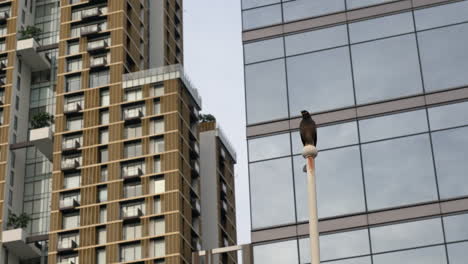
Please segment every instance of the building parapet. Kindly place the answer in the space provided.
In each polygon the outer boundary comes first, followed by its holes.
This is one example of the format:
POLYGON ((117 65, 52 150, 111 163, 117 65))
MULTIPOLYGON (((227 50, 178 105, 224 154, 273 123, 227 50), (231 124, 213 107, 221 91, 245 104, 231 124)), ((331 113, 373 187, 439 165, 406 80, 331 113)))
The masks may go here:
POLYGON ((147 84, 161 82, 166 80, 170 80, 180 78, 199 108, 201 108, 202 103, 201 98, 199 94, 197 89, 192 85, 192 83, 186 74, 181 64, 176 64, 155 68, 149 69, 137 72, 128 73, 123 75, 123 88, 133 87, 147 84))

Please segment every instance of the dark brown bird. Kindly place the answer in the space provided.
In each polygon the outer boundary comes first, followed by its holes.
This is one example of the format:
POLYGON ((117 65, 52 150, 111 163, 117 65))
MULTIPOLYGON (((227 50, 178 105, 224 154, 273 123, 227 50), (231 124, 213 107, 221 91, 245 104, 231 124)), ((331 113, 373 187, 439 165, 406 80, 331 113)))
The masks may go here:
POLYGON ((315 121, 312 118, 309 112, 304 110, 301 112, 303 119, 301 120, 300 127, 300 134, 302 142, 304 146, 309 145, 311 145, 316 146, 317 142, 317 129, 315 121))

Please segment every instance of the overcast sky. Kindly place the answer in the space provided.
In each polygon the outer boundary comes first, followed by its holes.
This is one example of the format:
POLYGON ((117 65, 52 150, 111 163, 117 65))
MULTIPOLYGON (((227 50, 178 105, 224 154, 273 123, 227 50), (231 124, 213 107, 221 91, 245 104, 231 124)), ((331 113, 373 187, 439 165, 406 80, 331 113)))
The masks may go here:
POLYGON ((198 89, 202 97, 203 107, 202 113, 211 113, 217 118, 218 122, 237 151, 236 180, 236 195, 238 243, 242 244, 250 242, 250 218, 246 147, 243 66, 243 57, 241 37, 241 23, 240 0, 184 0, 184 38, 185 68, 193 83, 198 89))

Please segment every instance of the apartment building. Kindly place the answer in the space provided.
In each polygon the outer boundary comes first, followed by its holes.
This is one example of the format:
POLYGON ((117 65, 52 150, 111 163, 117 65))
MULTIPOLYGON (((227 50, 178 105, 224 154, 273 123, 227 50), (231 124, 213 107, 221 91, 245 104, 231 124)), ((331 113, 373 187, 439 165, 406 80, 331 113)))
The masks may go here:
MULTIPOLYGON (((199 139, 200 145, 200 168, 202 173, 200 191, 201 189, 202 233, 203 249, 208 250, 237 245, 236 219, 234 165, 236 162, 236 152, 216 121, 209 121, 200 123, 199 128, 200 135, 199 139)), ((237 263, 237 254, 234 252, 213 256, 212 263, 237 263)))
POLYGON ((196 183, 200 177, 199 157, 194 150, 199 149, 198 113, 201 108, 201 99, 183 71, 182 33, 182 1, 112 0, 9 0, 0 2, 0 219, 2 225, 0 262, 6 264, 33 263, 66 264, 91 263, 190 263, 192 251, 201 249, 200 188, 196 183))
POLYGON ((468 168, 466 160, 468 153, 468 79, 466 73, 468 69, 468 1, 432 0, 263 0, 242 0, 244 58, 251 209, 251 236, 255 264, 310 263, 306 178, 303 168, 302 145, 298 132, 301 109, 310 111, 318 124, 318 156, 316 160, 321 262, 337 264, 370 264, 405 263, 452 264, 465 263, 468 246, 468 168))

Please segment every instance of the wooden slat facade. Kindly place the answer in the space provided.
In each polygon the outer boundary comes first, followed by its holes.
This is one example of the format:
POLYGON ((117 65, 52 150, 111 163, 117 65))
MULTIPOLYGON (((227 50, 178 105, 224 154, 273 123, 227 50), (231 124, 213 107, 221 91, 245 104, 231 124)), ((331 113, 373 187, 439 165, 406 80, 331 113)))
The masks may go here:
POLYGON ((10 10, 9 17, 6 22, 6 27, 7 31, 6 35, 2 37, 5 41, 5 51, 0 53, 1 58, 7 58, 8 62, 5 68, 1 69, 1 70, 6 77, 4 83, 0 88, 4 91, 3 103, 0 107, 0 113, 2 121, 0 125, 0 225, 3 225, 4 216, 7 211, 7 208, 3 206, 7 201, 8 189, 7 185, 5 184, 7 175, 9 175, 8 167, 8 160, 10 155, 9 144, 12 137, 11 132, 13 128, 11 125, 11 108, 14 101, 13 93, 14 85, 14 69, 16 62, 16 49, 17 35, 16 33, 18 0, 10 0, 8 1, 1 1, 0 6, 10 6, 10 10))
MULTIPOLYGON (((92 5, 91 1, 70 5, 67 0, 61 0, 61 17, 57 87, 56 131, 54 138, 52 199, 48 264, 58 264, 58 255, 57 246, 60 234, 71 232, 79 233, 80 239, 78 248, 74 252, 78 254, 80 263, 96 264, 96 250, 106 248, 107 263, 120 263, 120 245, 134 241, 122 239, 123 222, 121 215, 121 203, 137 200, 145 201, 146 213, 140 219, 142 226, 142 238, 135 241, 141 242, 143 259, 134 262, 150 264, 156 259, 150 254, 150 242, 162 236, 151 236, 149 232, 150 218, 161 217, 165 218, 165 264, 191 263, 193 225, 192 224, 191 183, 192 172, 190 156, 190 142, 197 139, 198 135, 190 135, 191 113, 194 102, 180 79, 164 81, 164 95, 159 97, 150 96, 150 91, 153 85, 147 84, 142 87, 143 99, 125 103, 122 82, 123 74, 148 68, 149 49, 148 44, 148 7, 144 6, 147 1, 133 0, 106 0, 108 9, 106 17, 107 29, 99 34, 109 36, 110 44, 107 50, 110 54, 109 69, 109 85, 101 87, 89 88, 90 67, 89 67, 90 55, 87 51, 88 38, 83 36, 75 38, 70 36, 72 27, 82 22, 72 20, 72 12, 92 5), (80 226, 73 229, 63 230, 63 213, 59 207, 60 194, 71 191, 64 189, 64 173, 61 169, 61 161, 66 154, 62 153, 63 138, 70 134, 80 133, 83 138, 79 151, 83 160, 80 167, 81 183, 79 188, 72 189, 80 192, 80 204, 74 209, 80 212, 80 226), (143 156, 136 158, 145 162, 146 172, 140 177, 143 191, 141 196, 125 198, 123 192, 124 181, 121 174, 121 163, 136 159, 124 157, 124 143, 136 140, 142 141, 143 156), (66 77, 70 75, 67 71, 67 42, 79 40, 83 68, 79 73, 81 77, 81 89, 73 92, 66 92, 66 77), (145 106, 145 116, 141 119, 142 136, 126 140, 123 131, 125 126, 122 111, 128 104, 141 104, 145 106), (79 113, 83 118, 83 128, 79 130, 67 131, 66 126, 67 116, 64 112, 65 97, 81 93, 84 98, 84 107, 79 113), (153 153, 150 146, 152 136, 150 130, 150 119, 163 118, 165 130, 160 136, 164 137, 165 152, 158 154, 153 153), (150 177, 165 177, 165 193, 155 195, 150 192, 150 177), (97 244, 97 229, 105 227, 107 232, 106 243, 97 244), (109 90, 110 104, 106 106, 100 106, 100 95, 103 90, 109 90), (107 201, 103 202, 98 201, 98 189, 107 187, 107 201), (162 173, 153 173, 154 157, 160 157, 162 173), (99 143, 100 132, 107 128, 109 135, 109 143, 99 143), (100 115, 102 111, 109 111, 109 124, 100 124, 100 115), (162 213, 153 211, 155 196, 161 199, 162 213), (108 161, 102 162, 99 157, 101 148, 108 148, 108 161), (161 105, 161 114, 153 114, 154 100, 159 100, 161 105), (105 206, 107 222, 100 223, 100 210, 105 206), (105 166, 108 173, 107 180, 101 180, 101 172, 105 166)), ((165 26, 166 30, 172 30, 173 43, 168 41, 170 53, 165 54, 165 61, 170 64, 182 61, 182 33, 173 22, 174 16, 182 17, 182 5, 180 0, 164 1, 165 8, 171 8, 166 14, 172 16, 172 25, 165 26), (181 54, 176 54, 177 47, 173 45, 178 45, 181 54), (178 33, 179 40, 175 40, 178 33)))

